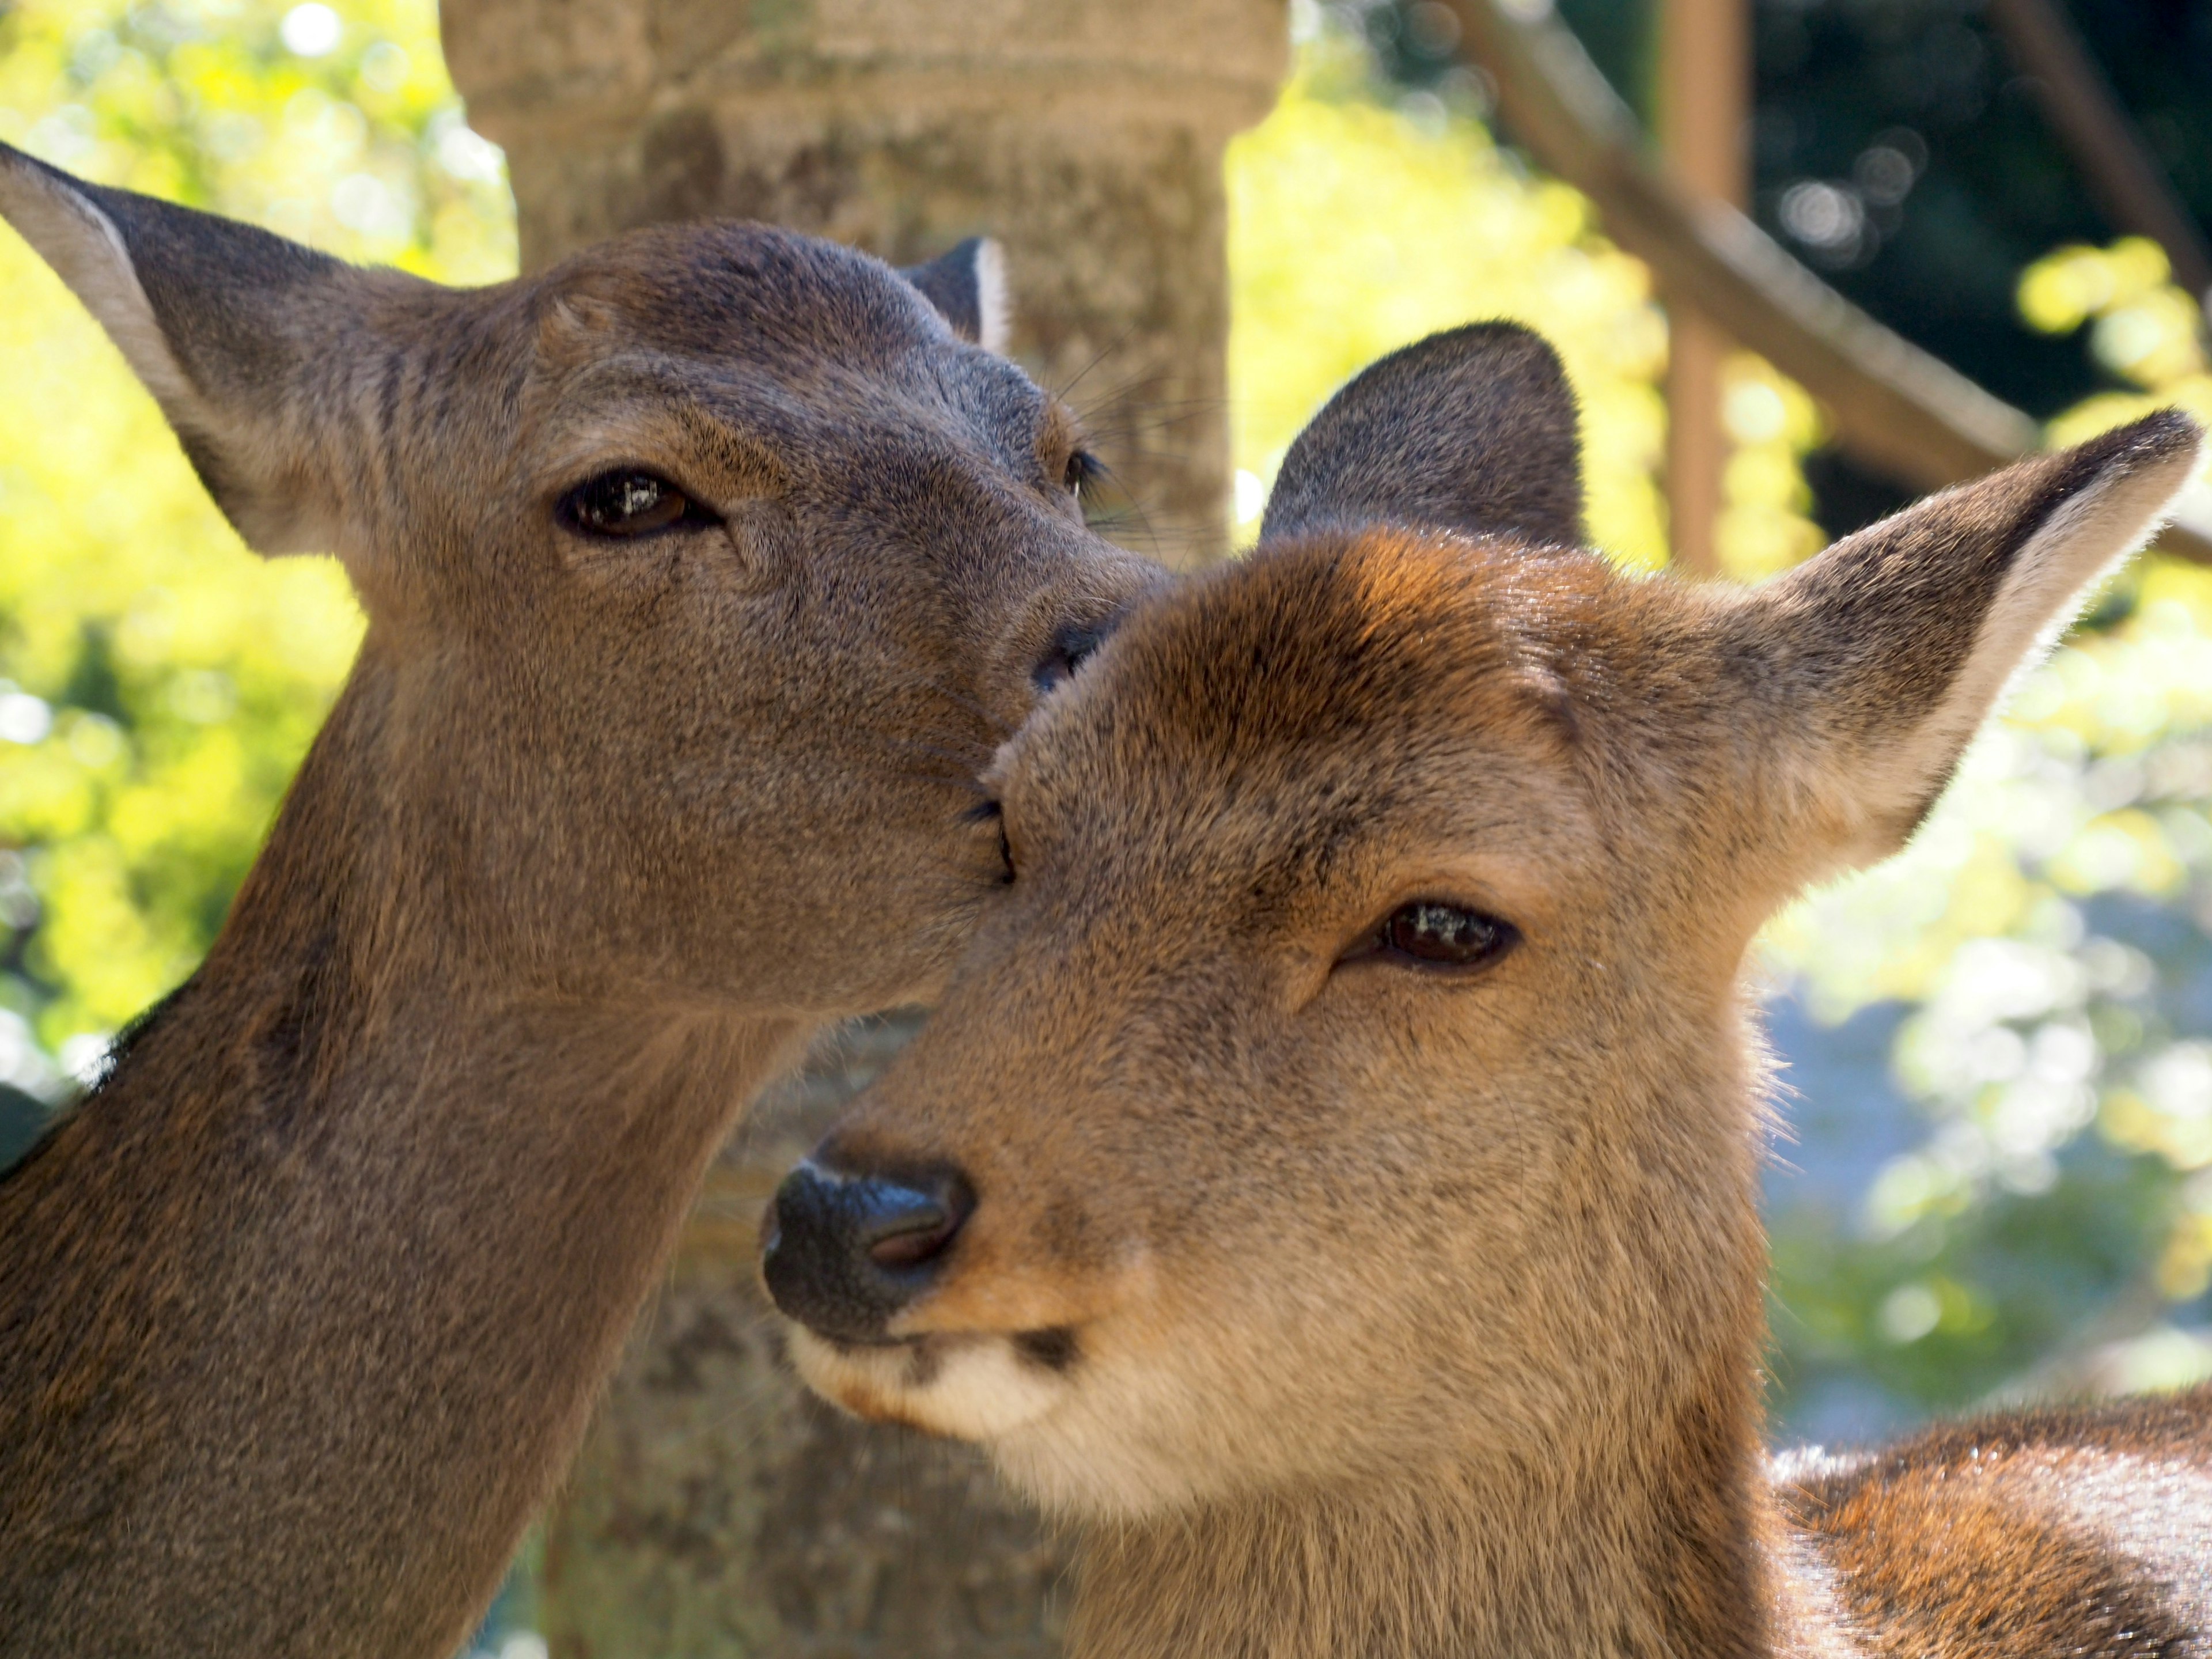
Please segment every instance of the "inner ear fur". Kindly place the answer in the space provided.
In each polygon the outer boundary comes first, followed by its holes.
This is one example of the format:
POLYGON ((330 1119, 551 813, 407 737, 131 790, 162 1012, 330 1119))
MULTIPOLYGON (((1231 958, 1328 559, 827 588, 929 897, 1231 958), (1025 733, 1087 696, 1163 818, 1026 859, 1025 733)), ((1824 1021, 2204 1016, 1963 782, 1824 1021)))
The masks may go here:
POLYGON ((359 338, 370 303, 401 289, 435 294, 434 287, 395 272, 361 270, 258 228, 125 191, 88 185, 0 143, 0 214, 43 256, 97 319, 161 407, 205 487, 250 546, 261 552, 351 551, 339 471, 362 465, 357 422, 346 418, 359 387, 345 384, 374 343, 359 338))
POLYGON ((2203 433, 2185 415, 2166 410, 2064 452, 2022 461, 1981 481, 1944 492, 1852 536, 1734 605, 1722 626, 1721 676, 1741 693, 1736 741, 1751 737, 1772 787, 1761 793, 1799 845, 1796 879, 1883 858, 1900 847, 1942 793, 1968 744, 2010 684, 2045 653, 2100 580, 2157 531, 2199 465, 2203 433))
POLYGON ((1011 325, 1002 248, 993 238, 970 237, 927 264, 900 269, 900 275, 927 298, 960 338, 996 353, 1005 353, 1011 325))
POLYGON ((1538 544, 1574 547, 1582 544, 1583 501, 1577 405, 1558 356, 1542 337, 1516 325, 1490 321, 1439 332, 1377 361, 1343 387, 1296 439, 1286 455, 1262 522, 1261 540, 1383 523, 1512 538, 1538 544))

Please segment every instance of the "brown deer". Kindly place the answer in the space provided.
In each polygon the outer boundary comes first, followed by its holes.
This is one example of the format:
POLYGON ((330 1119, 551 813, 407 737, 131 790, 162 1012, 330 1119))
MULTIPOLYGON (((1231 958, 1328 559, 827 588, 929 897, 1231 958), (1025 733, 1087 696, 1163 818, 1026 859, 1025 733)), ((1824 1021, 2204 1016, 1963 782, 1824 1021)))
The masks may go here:
POLYGON ((109 1077, 0 1187, 0 1648, 9 1654, 447 1656, 464 1638, 574 1444, 711 1157, 747 1097, 827 1019, 929 995, 999 878, 995 828, 974 821, 974 772, 1149 569, 1086 532, 1077 494, 1090 464, 1070 414, 993 351, 989 257, 971 245, 905 276, 849 249, 751 224, 640 231, 530 279, 468 292, 343 264, 254 229, 70 178, 0 148, 0 212, 69 280, 161 403, 212 495, 255 549, 337 550, 369 617, 358 660, 204 966, 123 1042, 109 1077))
POLYGON ((1760 922, 1808 882, 1890 854, 1914 830, 2003 686, 2114 560, 2141 543, 2197 463, 2198 429, 2170 412, 1929 500, 1752 591, 1623 577, 1577 543, 1576 416, 1553 360, 1532 336, 1493 325, 1433 337, 1355 380, 1291 451, 1255 556, 1148 603, 1001 751, 991 774, 1008 877, 932 1024, 781 1189, 766 1228, 764 1269, 805 1377, 851 1410, 983 1443, 1012 1480, 1086 1531, 1071 1650, 1081 1659, 1595 1655, 2143 1656, 2203 1652, 2212 1639, 2212 1399, 2189 1397, 1990 1418, 1862 1456, 1765 1461, 1759 1412, 1764 1253, 1756 1196, 1768 1084, 1742 962, 1760 922))

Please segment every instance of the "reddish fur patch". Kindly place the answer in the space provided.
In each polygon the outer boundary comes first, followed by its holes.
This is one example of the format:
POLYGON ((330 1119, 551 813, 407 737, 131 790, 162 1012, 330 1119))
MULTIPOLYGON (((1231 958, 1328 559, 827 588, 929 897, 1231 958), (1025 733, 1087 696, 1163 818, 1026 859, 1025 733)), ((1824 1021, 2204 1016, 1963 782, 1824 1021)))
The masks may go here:
POLYGON ((1838 1614, 1868 1650, 1890 1659, 1996 1659, 2027 1655, 2166 1656, 2193 1651, 2209 1560, 2197 1560, 2194 1583, 2179 1582, 2171 1569, 2128 1547, 2127 1496, 2160 1514, 2156 1531, 2185 1548, 2191 1512, 2197 1530, 2212 1526, 2212 1480, 2178 1498, 2160 1492, 2156 1468, 2169 1462, 2212 1471, 2212 1403, 2201 1394, 2070 1411, 2042 1412, 1940 1428, 1850 1468, 1785 1486, 1780 1493, 1786 1517, 1832 1570, 1838 1614), (2090 1484, 2109 1474, 2120 1488, 2123 1511, 2081 1500, 2090 1484))

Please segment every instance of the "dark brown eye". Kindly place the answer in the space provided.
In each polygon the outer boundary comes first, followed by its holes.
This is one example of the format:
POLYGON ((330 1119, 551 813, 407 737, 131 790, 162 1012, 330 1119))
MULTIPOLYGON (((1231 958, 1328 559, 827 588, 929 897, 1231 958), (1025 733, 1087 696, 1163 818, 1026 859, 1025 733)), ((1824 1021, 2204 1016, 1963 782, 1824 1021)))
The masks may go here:
POLYGON ((1504 955, 1519 939, 1518 932, 1510 923, 1469 908, 1435 900, 1418 900, 1402 906, 1385 920, 1376 934, 1351 955, 1385 957, 1425 967, 1465 969, 1483 965, 1504 955))
POLYGON ((1063 486, 1073 495, 1081 501, 1088 489, 1104 476, 1104 465, 1089 451, 1079 449, 1071 453, 1064 471, 1063 486))
POLYGON ((691 501, 674 485, 652 473, 638 469, 618 469, 599 475, 570 491, 560 502, 559 515, 572 527, 588 536, 633 538, 681 525, 705 525, 718 522, 714 515, 691 501))

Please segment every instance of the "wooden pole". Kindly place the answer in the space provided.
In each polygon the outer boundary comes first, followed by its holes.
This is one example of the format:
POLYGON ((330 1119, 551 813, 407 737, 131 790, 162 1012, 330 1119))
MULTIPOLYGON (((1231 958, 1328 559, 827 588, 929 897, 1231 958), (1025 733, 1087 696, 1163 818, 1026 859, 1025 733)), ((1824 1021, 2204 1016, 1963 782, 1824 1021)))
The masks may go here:
MULTIPOLYGON (((1741 209, 1747 202, 1749 182, 1743 137, 1750 94, 1748 0, 1665 0, 1662 27, 1659 112, 1662 146, 1674 172, 1695 195, 1741 209)), ((1688 574, 1711 575, 1719 569, 1716 539, 1729 449, 1722 417, 1722 368, 1731 339, 1716 319, 1677 291, 1668 292, 1669 333, 1668 485, 1670 538, 1675 566, 1688 574)))

